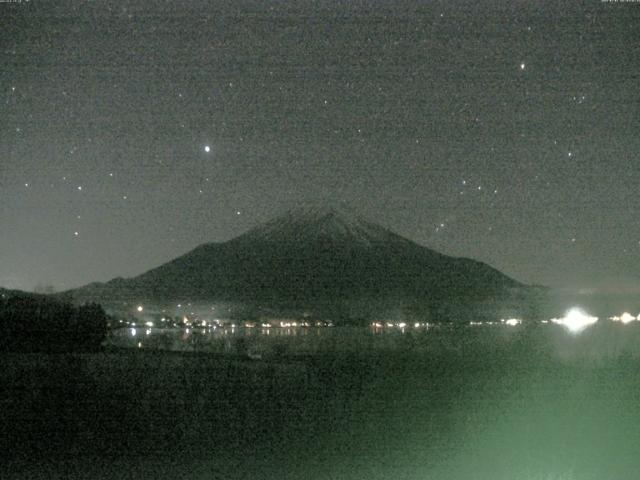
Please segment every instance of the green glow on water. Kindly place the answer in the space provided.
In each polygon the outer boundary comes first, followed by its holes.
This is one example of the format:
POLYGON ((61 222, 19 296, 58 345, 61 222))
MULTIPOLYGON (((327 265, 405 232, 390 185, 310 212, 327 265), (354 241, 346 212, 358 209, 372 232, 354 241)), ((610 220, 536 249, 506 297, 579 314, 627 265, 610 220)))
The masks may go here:
MULTIPOLYGON (((308 479, 504 480, 518 479, 621 480, 638 478, 640 435, 640 323, 598 322, 576 335, 553 323, 528 330, 524 325, 483 328, 471 327, 458 331, 423 329, 413 334, 372 335, 336 331, 328 337, 303 337, 322 343, 317 355, 292 359, 284 347, 280 356, 261 361, 236 360, 208 354, 162 353, 145 347, 125 352, 67 357, 43 356, 1 356, 0 382, 13 388, 0 419, 7 426, 3 445, 37 446, 26 467, 11 466, 12 477, 0 466, 1 478, 73 478, 308 479), (70 443, 53 452, 47 431, 70 443), (39 419, 30 426, 23 420, 39 419)), ((148 341, 141 329, 133 341, 148 341)))

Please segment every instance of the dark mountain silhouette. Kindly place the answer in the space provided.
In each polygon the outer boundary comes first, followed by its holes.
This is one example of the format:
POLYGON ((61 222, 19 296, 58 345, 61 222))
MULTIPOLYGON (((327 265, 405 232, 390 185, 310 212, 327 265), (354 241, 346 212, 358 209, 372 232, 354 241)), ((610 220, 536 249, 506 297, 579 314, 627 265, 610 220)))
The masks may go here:
POLYGON ((203 244, 184 255, 134 278, 117 278, 106 283, 95 283, 71 292, 75 298, 83 301, 150 300, 164 301, 177 300, 222 300, 300 305, 321 302, 370 299, 392 299, 409 300, 467 298, 488 298, 523 285, 484 263, 465 258, 456 258, 444 255, 408 240, 343 208, 315 206, 299 208, 226 242, 203 244))

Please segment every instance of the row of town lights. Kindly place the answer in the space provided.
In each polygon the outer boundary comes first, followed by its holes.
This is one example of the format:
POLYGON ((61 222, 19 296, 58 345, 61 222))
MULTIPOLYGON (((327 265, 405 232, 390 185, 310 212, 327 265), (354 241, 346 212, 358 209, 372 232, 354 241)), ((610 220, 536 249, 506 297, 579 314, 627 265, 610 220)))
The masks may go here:
MULTIPOLYGON (((564 317, 551 319, 550 322, 556 324, 563 325, 570 331, 576 333, 597 322, 599 318, 588 315, 578 308, 573 308, 568 311, 564 317)), ((610 320, 625 324, 635 321, 640 321, 640 314, 634 316, 625 311, 621 316, 616 316, 610 317, 610 320)), ((374 321, 371 325, 375 328, 383 328, 383 327, 403 329, 407 327, 407 323, 403 322, 393 323, 389 322, 383 323, 374 321)), ((300 326, 305 327, 312 326, 307 322, 294 322, 296 321, 285 322, 281 321, 279 326, 283 328, 296 327, 300 326)), ((522 319, 513 318, 508 319, 502 319, 499 323, 509 326, 517 326, 522 323, 522 319)), ((499 322, 475 322, 471 321, 469 325, 482 325, 484 324, 491 325, 499 322)), ((429 323, 425 323, 415 322, 413 328, 429 327, 429 323)), ((192 324, 185 315, 182 322, 186 325, 192 324)), ((138 305, 136 309, 141 314, 144 310, 143 305, 138 305)), ((266 323, 262 323, 262 327, 266 328, 270 328, 272 324, 266 323)), ((154 326, 153 322, 146 322, 145 326, 150 327, 154 326)), ((206 328, 207 322, 203 320, 201 326, 206 328)), ((542 321, 546 324, 550 321, 542 321)), ((214 321, 214 323, 219 324, 219 322, 214 321)))

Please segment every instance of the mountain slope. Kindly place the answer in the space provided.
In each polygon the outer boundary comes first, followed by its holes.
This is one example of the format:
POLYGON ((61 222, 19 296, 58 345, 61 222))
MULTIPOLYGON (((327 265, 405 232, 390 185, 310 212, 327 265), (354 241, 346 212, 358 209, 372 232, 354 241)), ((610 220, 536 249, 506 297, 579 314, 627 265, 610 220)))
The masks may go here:
POLYGON ((449 257, 419 245, 348 211, 326 207, 307 207, 292 211, 227 242, 205 244, 174 260, 132 279, 116 279, 104 284, 92 284, 72 292, 76 298, 96 300, 146 299, 167 300, 223 300, 289 302, 329 301, 341 299, 384 298, 442 298, 462 295, 480 297, 522 285, 487 265, 470 259, 449 257))

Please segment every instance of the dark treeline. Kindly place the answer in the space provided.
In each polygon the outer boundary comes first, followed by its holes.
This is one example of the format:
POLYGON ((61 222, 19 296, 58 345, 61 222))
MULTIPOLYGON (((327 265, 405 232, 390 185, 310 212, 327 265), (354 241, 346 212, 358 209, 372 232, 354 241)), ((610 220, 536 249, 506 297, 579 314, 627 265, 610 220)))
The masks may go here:
POLYGON ((0 351, 11 352, 64 352, 95 351, 99 349, 107 331, 107 316, 100 305, 94 304, 75 306, 68 302, 39 295, 22 294, 15 295, 3 294, 0 298, 0 351))

